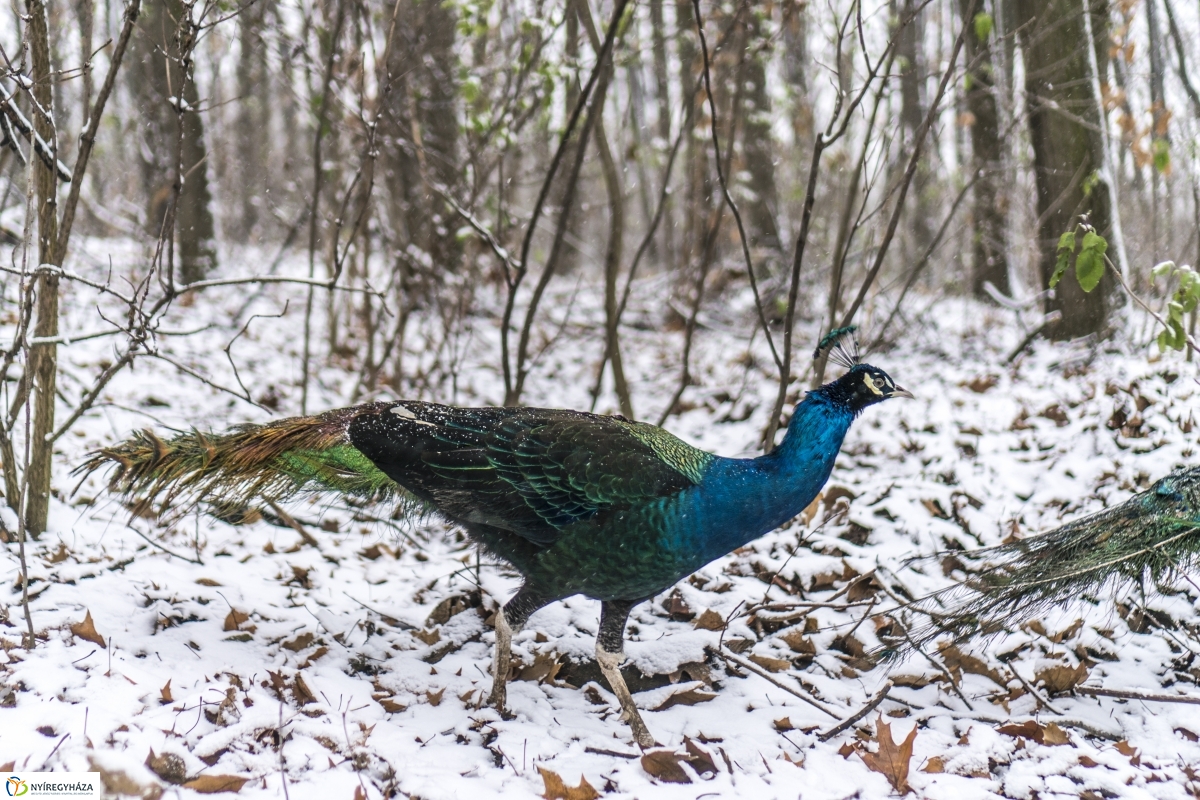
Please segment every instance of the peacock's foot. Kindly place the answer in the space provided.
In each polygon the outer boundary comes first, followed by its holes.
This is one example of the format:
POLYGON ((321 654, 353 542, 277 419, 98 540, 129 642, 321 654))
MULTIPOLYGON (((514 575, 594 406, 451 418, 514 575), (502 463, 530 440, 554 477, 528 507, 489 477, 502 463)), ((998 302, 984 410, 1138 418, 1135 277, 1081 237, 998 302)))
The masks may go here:
POLYGON ((629 726, 635 741, 643 750, 658 745, 644 722, 618 667, 625 657, 623 652, 611 653, 604 650, 598 642, 596 649, 597 660, 602 673, 617 697, 622 710, 620 716, 629 726))

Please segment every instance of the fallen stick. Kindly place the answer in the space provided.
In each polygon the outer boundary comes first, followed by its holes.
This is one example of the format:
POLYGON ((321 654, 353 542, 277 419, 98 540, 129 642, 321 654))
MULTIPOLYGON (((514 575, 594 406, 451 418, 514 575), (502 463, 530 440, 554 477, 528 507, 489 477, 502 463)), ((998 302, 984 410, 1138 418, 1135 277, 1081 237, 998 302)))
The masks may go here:
POLYGON ((857 712, 826 731, 818 734, 819 741, 827 741, 848 729, 866 716, 884 700, 893 687, 893 681, 887 680, 870 700, 857 712))
POLYGON ((769 673, 751 662, 732 653, 722 650, 716 650, 717 654, 728 662, 736 665, 759 676, 781 689, 811 705, 834 719, 838 719, 838 715, 815 699, 803 692, 787 685, 775 678, 769 673))
POLYGON ((1087 695, 1160 702, 1189 704, 1200 705, 1200 696, 1194 695, 1171 695, 1143 692, 1131 690, 1109 689, 1101 687, 1092 687, 1078 686, 1074 691, 1087 695))

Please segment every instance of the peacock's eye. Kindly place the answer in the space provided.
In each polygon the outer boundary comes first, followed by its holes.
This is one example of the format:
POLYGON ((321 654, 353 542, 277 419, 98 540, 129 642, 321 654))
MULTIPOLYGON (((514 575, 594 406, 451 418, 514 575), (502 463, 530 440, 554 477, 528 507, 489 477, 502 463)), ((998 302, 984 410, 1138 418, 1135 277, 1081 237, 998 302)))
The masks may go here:
POLYGON ((875 379, 868 373, 863 373, 863 382, 870 391, 877 395, 883 396, 883 392, 875 381, 875 379))

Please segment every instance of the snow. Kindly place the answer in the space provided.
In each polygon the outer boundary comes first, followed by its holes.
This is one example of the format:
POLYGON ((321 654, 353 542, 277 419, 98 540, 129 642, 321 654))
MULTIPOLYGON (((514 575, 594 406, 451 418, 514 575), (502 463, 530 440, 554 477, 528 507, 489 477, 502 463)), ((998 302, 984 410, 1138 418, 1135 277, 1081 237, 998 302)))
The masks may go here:
MULTIPOLYGON (((1004 359, 1022 337, 1010 311, 944 299, 907 327, 897 348, 870 358, 918 397, 873 407, 852 427, 830 482, 843 498, 707 566, 676 588, 696 618, 707 609, 732 620, 724 635, 669 616, 660 597, 633 610, 626 652, 651 687, 636 694, 650 731, 680 753, 686 736, 713 757, 719 772, 663 784, 645 771, 611 694, 598 685, 518 679, 509 686, 510 720, 479 703, 489 687, 492 633, 486 617, 518 584, 512 570, 477 559, 463 537, 435 520, 389 521, 390 508, 358 510, 327 498, 303 499, 288 509, 319 542, 309 547, 292 529, 259 522, 236 527, 196 513, 161 521, 137 517, 103 493, 98 475, 70 495, 83 454, 140 428, 224 427, 298 413, 303 287, 276 283, 255 294, 244 287, 216 288, 172 311, 163 328, 201 332, 159 339, 160 350, 220 385, 238 385, 223 349, 253 314, 288 314, 253 321, 231 351, 255 398, 274 388, 280 407, 271 414, 182 374, 164 360, 144 359, 107 386, 103 402, 58 443, 50 532, 29 546, 31 608, 39 646, 25 652, 16 543, 5 545, 1 671, 0 760, 24 769, 121 771, 142 787, 163 783, 144 764, 150 751, 180 755, 188 773, 246 776, 243 797, 302 797, 401 796, 427 798, 540 797, 540 766, 575 786, 582 777, 610 798, 886 796, 893 788, 843 745, 874 736, 879 713, 899 740, 918 724, 909 780, 918 797, 1192 797, 1200 786, 1187 775, 1200 758, 1195 707, 1064 694, 1050 698, 1055 714, 1021 687, 1047 666, 1090 664, 1086 685, 1196 694, 1200 591, 1183 576, 1160 592, 1089 598, 994 640, 966 645, 1003 683, 964 670, 957 691, 929 659, 877 664, 848 652, 846 632, 868 650, 880 643, 866 606, 820 607, 786 624, 747 616, 748 606, 831 600, 853 576, 876 571, 887 588, 917 596, 949 585, 936 552, 1029 535, 1123 500, 1195 455, 1196 369, 1177 355, 1157 356, 1136 316, 1116 342, 1039 345, 1007 366, 1004 359), (722 642, 750 655, 792 661, 775 680, 812 693, 843 718, 859 708, 890 676, 901 684, 855 728, 822 743, 817 734, 835 721, 772 683, 706 654, 722 642), (1001 724, 1032 719, 1062 726, 1070 743, 1054 746, 1001 734, 1001 724), (700 689, 716 698, 652 711, 675 693, 700 689), (105 648, 70 633, 90 613, 105 648), (816 653, 803 658, 783 638, 802 632, 816 653), (428 617, 453 597, 461 610, 437 625, 428 617), (1135 624, 1142 605, 1174 629, 1135 624), (936 755, 945 771, 922 771, 936 755)), ((684 413, 666 425, 688 441, 726 455, 752 454, 776 388, 761 333, 745 359, 753 317, 745 292, 705 313, 684 413)), ((600 288, 586 284, 545 303, 544 331, 552 341, 529 380, 529 404, 587 408, 600 338, 600 288)), ((636 294, 623 344, 639 417, 653 420, 678 380, 679 333, 660 333, 651 298, 664 287, 650 277, 636 294)), ((592 656, 599 603, 579 597, 543 609, 514 640, 515 658, 531 675, 568 674, 592 656)), ((452 346, 463 359, 454 380, 433 381, 406 396, 467 405, 501 400, 494 319, 481 314, 452 346)), ((64 345, 63 391, 74 398, 113 351, 112 338, 64 345)), ((356 376, 335 358, 318 370, 310 403, 316 409, 348 404, 356 376)), ((64 332, 101 327, 90 290, 66 286, 64 332)), ((406 357, 414 375, 437 358, 437 312, 430 312, 408 337, 429 349, 406 357)), ((106 251, 77 271, 103 280, 106 251)), ((602 395, 599 411, 616 411, 612 395, 602 395)), ((192 797, 193 790, 167 786, 168 796, 192 797)), ((113 255, 133 271, 136 253, 113 255)), ((895 603, 877 591, 875 612, 895 603)))

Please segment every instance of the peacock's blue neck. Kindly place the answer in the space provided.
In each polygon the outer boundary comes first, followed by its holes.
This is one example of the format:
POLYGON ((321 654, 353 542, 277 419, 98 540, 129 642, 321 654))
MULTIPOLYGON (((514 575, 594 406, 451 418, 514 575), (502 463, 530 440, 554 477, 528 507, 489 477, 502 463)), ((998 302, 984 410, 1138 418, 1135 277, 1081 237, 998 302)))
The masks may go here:
POLYGON ((716 459, 696 491, 690 530, 695 542, 709 560, 725 554, 772 530, 799 513, 810 504, 827 481, 844 438, 855 416, 843 405, 831 402, 818 390, 811 393, 797 406, 783 441, 772 453, 753 459, 716 459))

